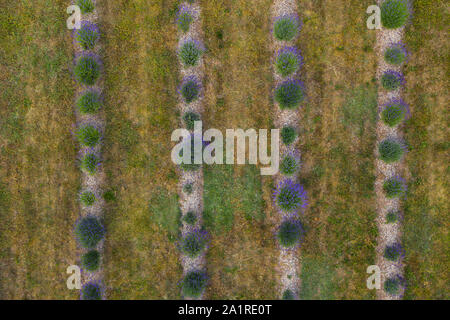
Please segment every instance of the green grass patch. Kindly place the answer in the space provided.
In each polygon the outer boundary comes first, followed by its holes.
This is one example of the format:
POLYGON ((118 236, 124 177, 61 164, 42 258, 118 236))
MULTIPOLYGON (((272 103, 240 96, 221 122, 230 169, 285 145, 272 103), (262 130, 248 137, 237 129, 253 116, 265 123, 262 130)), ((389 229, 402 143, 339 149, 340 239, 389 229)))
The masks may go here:
POLYGON ((370 84, 363 84, 349 92, 345 103, 342 108, 342 120, 344 125, 355 133, 356 135, 361 136, 368 130, 373 129, 376 121, 377 113, 377 91, 375 86, 370 84))
POLYGON ((246 218, 249 220, 254 220, 261 221, 265 218, 264 209, 264 202, 262 198, 262 183, 261 178, 260 169, 253 165, 248 165, 243 168, 243 174, 241 177, 240 194, 243 196, 240 198, 241 202, 241 206, 246 218))
POLYGON ((309 300, 330 300, 335 299, 334 291, 338 288, 338 282, 335 267, 329 264, 327 258, 316 258, 302 257, 301 282, 300 299, 309 300))
POLYGON ((172 194, 167 190, 160 188, 155 192, 150 200, 149 208, 150 214, 150 220, 155 223, 159 226, 166 231, 170 241, 177 239, 179 235, 179 231, 181 224, 180 222, 181 214, 178 203, 178 197, 176 194, 172 194))
POLYGON ((216 165, 214 166, 207 166, 204 170, 204 219, 206 227, 213 232, 221 232, 231 230, 233 224, 234 214, 233 202, 238 199, 233 199, 234 190, 233 187, 233 166, 229 165, 216 165))
POLYGON ((213 232, 217 232, 230 231, 233 225, 234 217, 236 210, 242 211, 246 219, 261 221, 264 217, 264 202, 262 198, 262 189, 260 171, 255 165, 247 165, 242 168, 242 173, 238 174, 231 165, 211 165, 204 168, 204 218, 207 228, 213 232))

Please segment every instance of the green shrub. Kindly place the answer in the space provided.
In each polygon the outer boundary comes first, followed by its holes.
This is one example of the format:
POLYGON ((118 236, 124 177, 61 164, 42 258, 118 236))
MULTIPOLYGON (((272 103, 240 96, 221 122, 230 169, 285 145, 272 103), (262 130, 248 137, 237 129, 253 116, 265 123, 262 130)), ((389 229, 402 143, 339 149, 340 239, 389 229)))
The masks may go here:
POLYGON ((81 193, 80 198, 80 200, 84 206, 89 206, 93 205, 96 199, 96 198, 93 192, 88 191, 84 191, 86 192, 81 193))
POLYGON ((185 79, 181 86, 180 91, 184 101, 189 104, 190 103, 196 100, 197 100, 198 96, 199 96, 200 86, 195 78, 196 77, 190 77, 186 79, 185 79))
POLYGON ((390 295, 394 296, 399 294, 400 293, 401 285, 401 279, 400 281, 399 277, 391 277, 393 278, 386 279, 386 280, 384 283, 384 290, 390 295))
POLYGON ((82 13, 85 14, 93 12, 95 7, 94 4, 95 3, 91 0, 77 0, 76 4, 79 6, 82 13))
POLYGON ((93 248, 97 245, 99 241, 103 239, 105 231, 98 219, 92 216, 88 216, 81 219, 78 223, 75 229, 75 233, 78 241, 83 248, 89 249, 93 248))
POLYGON ((404 182, 401 178, 395 177, 396 178, 391 178, 386 180, 383 185, 383 189, 387 198, 396 198, 401 196, 405 193, 406 189, 404 182))
POLYGON ((295 296, 293 292, 290 290, 288 289, 283 292, 282 300, 295 300, 295 296))
POLYGON ((111 202, 116 200, 115 191, 113 190, 108 190, 106 191, 105 191, 103 195, 103 199, 107 202, 111 202))
POLYGON ((386 214, 386 223, 395 223, 399 220, 399 216, 398 212, 392 211, 391 211, 386 214))
POLYGON ((77 59, 74 69, 75 76, 76 80, 83 84, 88 85, 94 85, 100 75, 100 65, 97 61, 95 56, 90 54, 84 54, 77 59))
POLYGON ((407 0, 385 0, 381 6, 381 20, 383 27, 389 29, 393 29, 401 27, 405 25, 408 20, 409 16, 409 10, 407 0))
POLYGON ((81 291, 81 296, 82 300, 101 300, 101 290, 99 286, 95 284, 91 283, 89 283, 84 286, 83 287, 81 291))
POLYGON ((83 268, 87 271, 92 272, 98 270, 100 262, 100 255, 98 251, 96 250, 91 250, 81 256, 81 264, 83 268))
POLYGON ((97 172, 97 168, 100 164, 100 161, 96 155, 91 153, 90 154, 86 154, 81 160, 81 168, 91 175, 96 173, 97 172))
POLYGON ((378 148, 380 156, 380 159, 387 163, 391 163, 399 161, 403 155, 404 151, 404 147, 398 142, 392 139, 388 138, 389 139, 386 139, 380 143, 378 148))
POLYGON ((293 16, 284 16, 276 19, 274 26, 273 33, 274 31, 274 36, 277 40, 284 41, 288 41, 293 40, 296 36, 298 32, 300 26, 298 18, 293 16))
POLYGON ((200 121, 200 117, 197 113, 191 112, 186 112, 183 117, 186 127, 189 130, 194 130, 194 122, 196 121, 200 121))
POLYGON ((183 217, 183 221, 189 225, 193 225, 195 224, 197 220, 197 216, 196 215, 193 211, 188 211, 183 217))
POLYGON ((287 145, 291 144, 296 138, 297 136, 297 134, 294 128, 290 126, 286 126, 282 128, 281 133, 281 137, 284 144, 287 145))
POLYGON ((99 130, 93 126, 91 125, 86 125, 79 128, 76 134, 78 141, 83 145, 87 147, 93 147, 97 145, 100 140, 101 134, 99 130))
POLYGON ((387 126, 394 127, 399 124, 405 119, 407 110, 407 107, 403 102, 399 101, 394 101, 383 107, 381 114, 381 118, 382 120, 387 126))
POLYGON ((192 271, 187 273, 182 283, 182 293, 185 297, 198 298, 203 292, 206 286, 207 282, 207 277, 205 272, 199 271, 192 271))
POLYGON ((89 50, 94 48, 95 45, 99 38, 99 32, 97 26, 86 21, 84 21, 80 29, 76 31, 76 37, 75 35, 76 40, 81 47, 85 50, 89 50))
POLYGON ((395 244, 386 246, 384 252, 384 256, 387 260, 394 261, 395 261, 400 257, 401 253, 401 248, 400 244, 395 244))
POLYGON ((297 51, 294 47, 286 47, 281 50, 277 57, 275 64, 275 68, 278 74, 284 77, 288 76, 297 72, 300 66, 300 57, 297 51))
POLYGON ((390 70, 384 73, 381 78, 381 83, 384 89, 388 91, 393 91, 399 88, 403 83, 404 82, 403 77, 401 73, 390 70))
POLYGON ((302 85, 299 81, 293 80, 287 80, 278 86, 275 91, 275 100, 279 105, 281 109, 294 109, 298 107, 300 103, 304 100, 304 95, 305 97, 304 90, 302 85))
POLYGON ((397 44, 387 48, 384 53, 384 57, 385 61, 389 64, 395 65, 399 65, 403 63, 406 59, 407 54, 405 49, 404 48, 401 44, 397 44))
POLYGON ((100 95, 97 91, 93 90, 88 90, 83 93, 77 100, 76 105, 81 114, 92 114, 97 112, 100 108, 102 104, 101 100, 100 95))
POLYGON ((291 179, 286 179, 278 184, 277 188, 274 192, 273 197, 274 195, 275 202, 282 211, 287 212, 294 212, 301 209, 305 208, 307 204, 306 192, 302 185, 294 183, 291 179))
POLYGON ((195 231, 191 233, 190 233, 182 240, 181 247, 182 252, 188 256, 192 258, 198 256, 205 247, 206 245, 206 241, 205 236, 203 231, 195 231))
POLYGON ((191 194, 193 190, 193 185, 192 183, 188 183, 183 186, 183 191, 188 194, 191 194))
POLYGON ((296 245, 300 240, 303 234, 303 230, 302 226, 300 222, 295 220, 287 220, 282 223, 279 228, 277 236, 281 246, 286 247, 292 247, 296 245))
POLYGON ((181 61, 185 67, 189 67, 197 65, 198 62, 200 58, 203 53, 203 49, 199 43, 193 40, 188 40, 182 45, 179 53, 181 61))
POLYGON ((280 164, 280 172, 285 175, 292 175, 296 172, 299 167, 299 162, 297 158, 294 155, 288 154, 282 160, 280 164))

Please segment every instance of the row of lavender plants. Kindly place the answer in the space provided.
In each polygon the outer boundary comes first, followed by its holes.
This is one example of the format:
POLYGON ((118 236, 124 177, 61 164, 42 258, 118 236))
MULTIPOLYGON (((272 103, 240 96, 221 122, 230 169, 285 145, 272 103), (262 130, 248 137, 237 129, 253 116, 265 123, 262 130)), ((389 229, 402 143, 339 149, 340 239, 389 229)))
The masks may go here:
MULTIPOLYGON (((383 55, 384 62, 390 67, 381 76, 380 83, 383 88, 391 98, 389 102, 381 107, 379 111, 380 119, 385 126, 389 128, 393 135, 387 137, 380 142, 377 147, 379 159, 387 165, 392 165, 401 161, 407 149, 406 145, 401 139, 394 136, 398 134, 398 128, 410 115, 409 109, 406 103, 400 99, 400 92, 405 83, 403 73, 392 69, 399 70, 407 59, 407 51, 404 45, 400 42, 395 42, 384 48, 383 55)), ((393 30, 404 27, 410 17, 410 7, 407 0, 386 0, 381 3, 381 20, 384 29, 393 30)), ((405 179, 398 175, 394 175, 386 178, 382 185, 382 189, 386 198, 399 200, 405 196, 406 192, 406 184, 405 179)), ((386 293, 392 297, 398 297, 405 289, 406 283, 400 271, 399 273, 390 276, 384 281, 383 288, 386 293)), ((400 240, 397 238, 394 243, 387 243, 383 251, 383 255, 384 259, 400 266, 404 253, 400 240)), ((400 224, 402 217, 402 213, 398 210, 389 210, 384 218, 385 224, 400 224)))
MULTIPOLYGON (((183 78, 178 89, 181 101, 180 106, 182 114, 182 122, 190 133, 191 157, 191 164, 180 164, 181 190, 181 197, 186 205, 182 208, 182 234, 178 246, 181 252, 184 271, 184 276, 180 283, 182 297, 189 299, 197 299, 201 298, 207 284, 208 279, 203 259, 207 248, 207 235, 202 222, 202 185, 201 164, 194 164, 193 132, 195 121, 200 121, 202 82, 201 60, 204 52, 204 48, 199 39, 199 30, 195 30, 195 25, 199 23, 200 8, 192 0, 181 4, 177 16, 176 24, 180 35, 178 54, 182 69, 183 78)), ((180 153, 180 158, 184 154, 180 153)))
POLYGON ((102 122, 99 112, 103 104, 100 90, 98 84, 102 69, 102 65, 96 52, 100 35, 98 26, 91 22, 96 10, 94 0, 79 0, 74 3, 79 6, 84 17, 89 18, 82 21, 80 29, 74 31, 75 48, 76 50, 73 71, 79 90, 79 94, 76 101, 77 127, 74 134, 80 146, 79 161, 83 179, 82 188, 79 198, 82 209, 82 213, 75 226, 75 233, 77 241, 82 250, 81 263, 82 275, 87 278, 81 289, 81 299, 88 300, 101 300, 103 295, 103 287, 97 273, 101 264, 102 241, 105 235, 105 230, 101 221, 102 207, 99 203, 102 199, 100 180, 100 164, 102 133, 103 129, 102 122))
MULTIPOLYGON (((281 136, 283 144, 280 166, 281 179, 279 181, 273 196, 275 204, 282 216, 281 222, 277 229, 276 236, 282 250, 297 250, 304 236, 304 229, 298 213, 303 213, 307 203, 306 193, 302 185, 298 184, 296 179, 301 165, 299 152, 294 147, 298 134, 298 129, 292 125, 285 124, 281 129, 281 136)), ((280 44, 280 48, 276 54, 274 68, 281 81, 275 89, 274 98, 280 109, 281 121, 285 123, 282 115, 284 111, 294 111, 298 109, 305 98, 304 84, 296 78, 303 63, 299 50, 293 46, 289 46, 297 37, 301 26, 299 18, 295 15, 284 15, 275 19, 273 27, 273 35, 276 41, 280 44)), ((294 288, 285 288, 282 294, 282 298, 287 300, 296 299, 297 295, 294 288)))

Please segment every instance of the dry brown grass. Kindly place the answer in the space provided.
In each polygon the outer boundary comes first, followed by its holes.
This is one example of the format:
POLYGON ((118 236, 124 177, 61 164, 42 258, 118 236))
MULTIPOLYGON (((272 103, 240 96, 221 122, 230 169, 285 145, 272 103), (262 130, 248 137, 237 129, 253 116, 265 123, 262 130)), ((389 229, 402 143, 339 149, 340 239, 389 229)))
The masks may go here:
POLYGON ((376 237, 374 220, 373 175, 374 119, 370 111, 374 106, 376 90, 370 82, 375 74, 375 58, 372 50, 375 34, 366 29, 364 13, 370 1, 325 0, 321 1, 299 1, 299 10, 305 23, 298 42, 305 58, 304 77, 308 94, 308 103, 304 110, 304 117, 298 125, 302 128, 300 148, 302 152, 304 164, 300 177, 305 184, 310 201, 305 220, 308 231, 301 253, 302 261, 301 273, 302 285, 300 296, 305 299, 357 299, 374 297, 365 287, 366 267, 374 262, 376 237), (367 114, 358 114, 359 110, 370 110, 367 114))
MULTIPOLYGON (((272 1, 214 1, 201 1, 205 34, 205 43, 208 51, 205 56, 206 74, 206 101, 204 117, 205 127, 213 127, 223 130, 227 128, 271 128, 271 106, 270 99, 272 72, 270 62, 272 54, 269 49, 270 21, 269 7, 272 1)), ((245 219, 245 209, 238 204, 240 199, 236 198, 231 205, 234 216, 234 220, 231 230, 221 233, 213 233, 211 246, 207 255, 208 272, 212 275, 206 296, 215 299, 270 299, 276 296, 274 271, 277 258, 277 253, 268 222, 258 222, 245 219)), ((233 182, 232 189, 246 188, 242 184, 243 171, 236 165, 230 178, 233 182)), ((264 192, 268 193, 269 185, 264 183, 264 192)), ((205 197, 205 204, 212 200, 205 197)), ((270 214, 270 210, 266 209, 265 215, 270 214)))
POLYGON ((0 233, 0 299, 73 299, 78 297, 78 292, 68 290, 66 286, 66 267, 76 263, 76 246, 72 231, 78 212, 77 194, 79 183, 79 172, 76 166, 76 147, 71 135, 74 118, 72 106, 73 96, 73 83, 68 68, 72 60, 70 32, 65 29, 65 1, 34 1, 8 2, 1 2, 0 26, 2 30, 0 56, 0 86, 2 90, 0 98, 0 164, 0 218, 1 222, 0 233))
POLYGON ((116 200, 111 202, 105 215, 107 231, 105 258, 105 280, 109 289, 108 299, 154 299, 179 298, 178 283, 181 277, 181 269, 179 263, 179 253, 173 241, 169 241, 168 231, 173 230, 173 224, 169 230, 156 223, 154 217, 166 214, 162 212, 155 212, 149 208, 150 199, 168 199, 172 206, 166 210, 177 210, 176 193, 176 174, 170 160, 171 143, 170 138, 171 131, 178 126, 175 110, 176 100, 177 59, 175 52, 177 35, 174 20, 176 1, 143 1, 138 4, 127 1, 105 2, 102 8, 105 56, 105 68, 108 72, 105 81, 107 123, 105 159, 105 168, 111 188, 115 192, 116 200))
POLYGON ((414 18, 412 24, 406 31, 406 44, 411 54, 405 70, 407 87, 406 92, 406 101, 410 105, 412 116, 405 128, 409 152, 406 159, 410 171, 409 190, 405 206, 404 235, 406 258, 406 272, 407 288, 405 299, 449 299, 449 282, 448 263, 450 255, 448 243, 449 218, 448 197, 448 127, 449 51, 447 26, 449 21, 448 6, 444 1, 438 1, 422 1, 414 3, 414 18))

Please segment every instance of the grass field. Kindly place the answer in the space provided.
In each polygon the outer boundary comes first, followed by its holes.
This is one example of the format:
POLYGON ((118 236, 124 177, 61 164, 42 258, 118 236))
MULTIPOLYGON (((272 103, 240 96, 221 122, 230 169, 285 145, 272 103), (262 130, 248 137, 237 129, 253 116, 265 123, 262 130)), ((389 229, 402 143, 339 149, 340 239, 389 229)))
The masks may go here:
POLYGON ((65 25, 65 1, 37 1, 0 1, 0 88, 0 205, 0 299, 78 299, 78 292, 66 289, 66 267, 76 263, 76 247, 72 231, 78 212, 77 196, 79 185, 79 172, 76 166, 76 148, 71 132, 74 123, 73 102, 73 84, 69 70, 72 59, 70 34, 65 25))
MULTIPOLYGON (((206 96, 204 128, 216 128, 223 131, 228 128, 271 128, 271 119, 267 116, 271 110, 270 96, 272 72, 270 62, 271 53, 269 49, 270 21, 269 7, 272 1, 215 0, 211 1, 201 1, 205 42, 207 52, 205 56, 206 96)), ((270 299, 276 296, 276 281, 273 270, 277 261, 277 253, 267 216, 271 211, 267 209, 269 186, 261 178, 259 169, 246 166, 214 166, 205 169, 205 188, 204 201, 206 218, 213 217, 213 224, 208 227, 213 238, 207 256, 207 267, 212 276, 207 291, 208 298, 217 299, 254 299, 261 298, 270 299)))
POLYGON ((376 239, 374 184, 374 155, 377 87, 371 82, 375 74, 375 57, 373 51, 375 33, 367 30, 363 13, 371 1, 326 0, 322 1, 298 1, 304 24, 298 43, 305 57, 304 78, 308 92, 308 102, 304 110, 304 118, 300 120, 301 136, 300 148, 302 152, 304 164, 300 177, 306 188, 310 202, 305 219, 308 232, 301 253, 303 261, 301 271, 302 286, 300 292, 301 299, 372 299, 375 295, 366 288, 366 267, 374 263, 376 239))
MULTIPOLYGON (((78 263, 78 253, 72 230, 79 213, 80 172, 77 162, 77 145, 74 140, 74 84, 70 70, 73 56, 71 37, 66 25, 68 1, 0 1, 0 246, 0 299, 78 299, 78 292, 66 289, 66 266, 78 263)), ((176 169, 170 160, 172 131, 182 126, 177 108, 179 76, 175 19, 180 1, 176 0, 98 1, 105 80, 106 133, 103 142, 103 163, 107 177, 105 223, 107 229, 103 265, 108 299, 179 299, 182 270, 178 246, 180 219, 176 169)), ((298 11, 304 23, 297 44, 305 60, 301 76, 306 85, 307 97, 299 123, 300 137, 298 144, 303 163, 299 176, 308 193, 309 205, 303 218, 307 233, 300 254, 301 299, 375 299, 375 292, 366 289, 366 267, 374 264, 377 233, 375 221, 374 162, 377 86, 374 80, 376 69, 375 32, 366 28, 366 9, 374 0, 297 0, 298 11)), ((405 98, 412 108, 412 117, 403 128, 409 148, 406 161, 409 171, 409 190, 405 204, 404 241, 406 256, 407 299, 448 299, 448 227, 447 180, 448 137, 447 133, 448 67, 447 14, 444 0, 415 0, 413 21, 406 31, 406 43, 411 55, 405 69, 407 87, 405 98)), ((205 299, 274 299, 278 297, 276 268, 279 252, 272 231, 275 211, 272 205, 273 178, 261 176, 259 167, 217 165, 204 167, 204 221, 211 240, 206 257, 209 279, 205 299)), ((205 48, 203 128, 225 129, 272 128, 274 106, 271 97, 273 88, 270 10, 272 0, 200 0, 205 48)))
POLYGON ((448 7, 443 0, 414 2, 414 22, 407 30, 406 39, 411 55, 405 71, 407 84, 406 100, 411 107, 412 117, 406 126, 406 136, 410 151, 407 158, 407 163, 411 174, 407 199, 405 206, 404 230, 407 288, 405 299, 449 299, 449 275, 448 271, 449 251, 448 241, 449 217, 448 194, 448 134, 448 106, 449 52, 447 27, 449 22, 448 7))
POLYGON ((105 144, 105 167, 110 187, 116 198, 108 204, 106 216, 107 226, 107 242, 105 255, 106 277, 110 299, 176 299, 180 296, 177 284, 181 278, 181 268, 175 238, 178 233, 179 214, 176 185, 178 180, 175 169, 170 160, 171 141, 170 136, 173 129, 178 127, 176 110, 177 60, 175 51, 177 35, 174 23, 177 1, 142 1, 132 3, 128 1, 107 2, 99 9, 104 18, 102 29, 107 32, 103 40, 105 55, 105 68, 108 72, 105 80, 107 124, 105 144))

